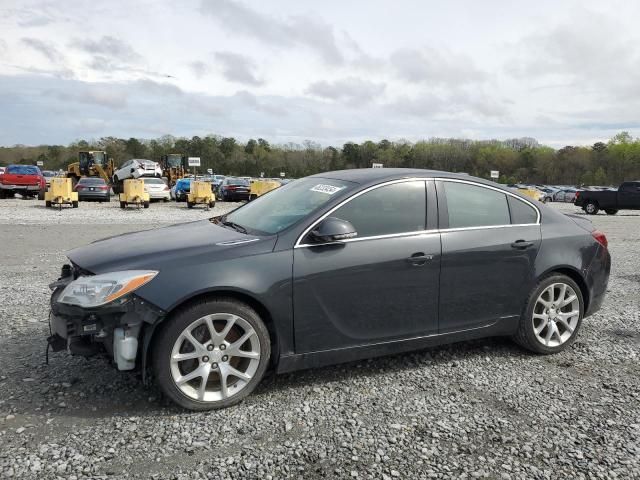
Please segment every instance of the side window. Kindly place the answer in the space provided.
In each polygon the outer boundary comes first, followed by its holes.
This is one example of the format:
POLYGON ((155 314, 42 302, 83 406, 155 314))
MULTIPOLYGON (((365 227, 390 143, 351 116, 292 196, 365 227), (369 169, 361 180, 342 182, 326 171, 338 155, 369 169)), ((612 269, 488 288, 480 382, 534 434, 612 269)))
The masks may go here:
POLYGON ((355 228, 359 237, 365 237, 425 230, 426 216, 426 194, 424 181, 407 181, 377 188, 363 194, 347 203, 332 213, 332 217, 337 217, 350 222, 355 228))
POLYGON ((521 200, 511 196, 507 196, 509 208, 511 216, 511 224, 533 224, 537 222, 538 215, 536 210, 531 206, 521 200))
POLYGON ((478 186, 463 183, 443 181, 446 198, 449 221, 449 228, 456 228, 490 226, 507 225, 511 224, 507 199, 507 195, 498 191, 478 186))

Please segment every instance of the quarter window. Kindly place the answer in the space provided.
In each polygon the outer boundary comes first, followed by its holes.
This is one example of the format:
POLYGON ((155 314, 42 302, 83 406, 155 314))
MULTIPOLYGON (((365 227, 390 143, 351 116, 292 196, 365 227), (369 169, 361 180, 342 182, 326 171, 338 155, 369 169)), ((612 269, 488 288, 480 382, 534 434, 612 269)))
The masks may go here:
POLYGON ((537 222, 537 211, 531 206, 521 200, 511 196, 508 196, 508 201, 512 224, 533 224, 537 222))
POLYGON ((443 183, 446 197, 449 223, 449 228, 457 228, 491 226, 507 225, 511 224, 507 199, 507 195, 498 191, 470 184, 444 181, 443 183))
POLYGON ((373 236, 420 231, 425 230, 426 212, 426 194, 424 181, 409 181, 387 185, 376 188, 355 198, 333 212, 331 216, 349 221, 355 228, 360 238, 373 236))

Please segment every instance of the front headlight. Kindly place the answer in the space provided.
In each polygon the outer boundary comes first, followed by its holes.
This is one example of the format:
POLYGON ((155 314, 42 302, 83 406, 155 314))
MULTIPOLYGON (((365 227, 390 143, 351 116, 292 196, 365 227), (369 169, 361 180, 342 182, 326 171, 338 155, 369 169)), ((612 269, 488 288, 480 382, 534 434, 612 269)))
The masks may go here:
POLYGON ((78 278, 67 285, 59 297, 58 302, 87 308, 100 306, 113 301, 137 289, 150 281, 157 275, 157 271, 131 270, 108 273, 92 276, 83 276, 78 278))

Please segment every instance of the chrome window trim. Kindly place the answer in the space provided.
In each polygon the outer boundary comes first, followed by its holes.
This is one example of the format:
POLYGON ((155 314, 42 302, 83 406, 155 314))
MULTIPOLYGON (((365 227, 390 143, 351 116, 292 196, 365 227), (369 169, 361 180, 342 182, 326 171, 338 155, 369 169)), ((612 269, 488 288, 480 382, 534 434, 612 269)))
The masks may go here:
POLYGON ((349 243, 367 240, 373 240, 430 234, 435 234, 462 231, 531 226, 540 225, 541 217, 540 210, 531 202, 503 189, 467 180, 447 178, 445 177, 413 177, 387 181, 382 183, 371 186, 344 200, 324 214, 303 231, 294 244, 294 248, 304 248, 349 243), (537 213, 537 223, 496 225, 435 229, 362 237, 358 237, 351 239, 347 239, 337 242, 331 242, 315 244, 302 244, 301 241, 316 225, 329 216, 335 211, 347 203, 363 194, 375 189, 392 184, 414 181, 431 181, 429 180, 448 182, 463 183, 486 188, 510 196, 531 206, 537 213))

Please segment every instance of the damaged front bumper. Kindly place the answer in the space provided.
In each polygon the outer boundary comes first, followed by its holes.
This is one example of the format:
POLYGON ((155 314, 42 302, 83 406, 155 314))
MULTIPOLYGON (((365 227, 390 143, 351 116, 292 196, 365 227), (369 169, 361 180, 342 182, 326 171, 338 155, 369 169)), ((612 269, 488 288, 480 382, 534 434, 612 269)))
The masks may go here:
POLYGON ((77 270, 65 264, 61 278, 49 286, 53 291, 51 298, 51 309, 49 319, 51 335, 48 339, 49 347, 54 351, 66 350, 70 353, 87 357, 100 353, 106 353, 115 363, 119 370, 131 370, 145 365, 145 353, 153 327, 165 316, 165 312, 134 294, 129 294, 110 303, 96 308, 86 308, 61 303, 57 301, 64 288, 80 274, 77 270))

